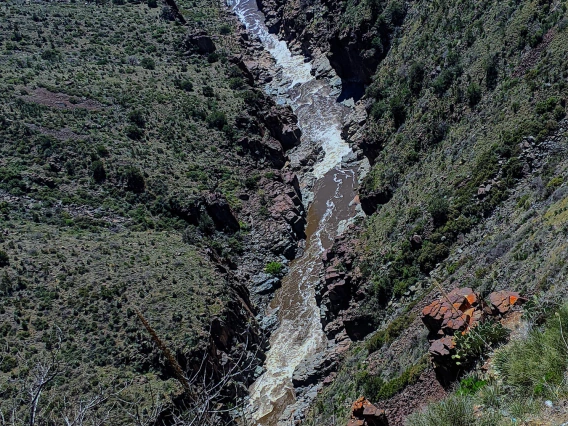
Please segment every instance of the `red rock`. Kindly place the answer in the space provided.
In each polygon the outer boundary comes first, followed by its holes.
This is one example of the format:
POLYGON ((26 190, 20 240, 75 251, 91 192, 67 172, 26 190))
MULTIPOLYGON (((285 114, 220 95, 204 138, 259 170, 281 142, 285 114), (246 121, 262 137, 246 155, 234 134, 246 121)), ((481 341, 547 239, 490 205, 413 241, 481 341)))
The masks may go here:
POLYGON ((455 346, 453 338, 450 336, 446 336, 436 340, 431 343, 429 350, 430 354, 435 357, 444 357, 449 356, 451 352, 455 346))
POLYGON ((358 417, 362 417, 365 407, 365 406, 372 405, 366 398, 362 397, 360 397, 353 403, 351 411, 352 412, 352 416, 358 417))
POLYGON ((505 290, 501 290, 490 294, 489 298, 493 312, 494 314, 498 314, 502 315, 506 314, 510 310, 512 306, 520 305, 527 300, 523 298, 518 294, 520 293, 505 290))
POLYGON ((359 397, 353 404, 351 418, 349 421, 348 426, 388 426, 388 422, 384 410, 380 409, 371 403, 364 397, 359 397))
POLYGON ((446 334, 454 334, 455 332, 464 330, 471 326, 473 323, 481 318, 481 311, 479 308, 479 297, 475 294, 471 288, 464 288, 453 290, 439 300, 433 302, 422 310, 422 320, 431 333, 436 334, 441 330, 446 334), (479 315, 475 312, 479 310, 479 315))

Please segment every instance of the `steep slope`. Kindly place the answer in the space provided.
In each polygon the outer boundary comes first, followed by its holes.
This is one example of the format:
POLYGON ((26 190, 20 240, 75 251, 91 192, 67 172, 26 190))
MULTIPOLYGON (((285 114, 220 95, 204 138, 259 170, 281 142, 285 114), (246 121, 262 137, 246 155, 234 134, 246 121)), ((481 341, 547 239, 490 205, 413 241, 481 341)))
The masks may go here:
POLYGON ((400 2, 362 1, 262 2, 272 28, 317 60, 328 61, 345 81, 366 86, 363 102, 368 113, 365 135, 345 129, 352 142, 363 151, 373 165, 361 189, 361 203, 369 217, 336 244, 324 260, 328 271, 321 284, 322 313, 328 337, 336 336, 344 328, 354 341, 381 327, 365 345, 358 344, 345 359, 341 373, 328 390, 324 390, 312 413, 316 424, 328 423, 332 415, 346 415, 351 402, 362 393, 374 402, 396 397, 379 406, 392 407, 391 422, 401 424, 407 414, 437 394, 427 395, 434 379, 426 354, 429 345, 418 314, 427 303, 440 297, 438 284, 447 290, 468 285, 486 295, 494 289, 509 288, 551 299, 563 293, 565 268, 559 253, 564 251, 559 232, 564 191, 565 174, 568 20, 563 2, 400 2), (417 387, 404 393, 404 387, 419 380, 417 387))
POLYGON ((271 321, 259 325, 255 317, 280 280, 264 271, 267 264, 279 266, 271 273, 278 276, 296 255, 305 222, 297 177, 280 171, 286 160, 285 151, 298 143, 300 132, 289 109, 277 106, 257 88, 243 63, 239 29, 220 7, 204 1, 161 4, 151 0, 146 3, 129 2, 1 4, 1 14, 0 198, 1 214, 0 289, 0 413, 18 422, 63 424, 63 417, 101 419, 110 424, 152 424, 169 418, 173 410, 187 406, 187 381, 194 377, 214 384, 230 371, 231 385, 210 401, 211 405, 242 395, 257 374, 271 321))

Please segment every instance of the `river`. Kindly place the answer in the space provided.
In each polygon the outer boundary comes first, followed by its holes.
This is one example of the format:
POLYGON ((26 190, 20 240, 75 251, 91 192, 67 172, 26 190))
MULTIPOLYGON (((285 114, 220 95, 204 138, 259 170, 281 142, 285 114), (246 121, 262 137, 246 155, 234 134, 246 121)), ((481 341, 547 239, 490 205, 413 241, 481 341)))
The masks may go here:
POLYGON ((315 79, 311 73, 311 65, 303 56, 292 54, 285 43, 269 32, 264 22, 264 15, 259 11, 255 0, 230 0, 229 5, 251 35, 256 36, 275 60, 274 79, 266 88, 267 92, 274 95, 279 103, 287 102, 298 117, 298 125, 302 131, 301 145, 322 147, 324 154, 311 170, 300 176, 302 186, 310 189, 313 199, 308 208, 306 233, 307 237, 305 253, 291 263, 289 272, 283 280, 268 309, 268 313, 277 311, 279 316, 279 326, 272 334, 263 373, 249 389, 250 395, 247 411, 249 419, 256 426, 290 425, 290 408, 297 401, 291 379, 295 369, 302 361, 327 348, 327 340, 322 330, 320 319, 320 311, 315 299, 315 287, 322 271, 321 255, 331 244, 345 222, 357 215, 355 200, 357 183, 356 168, 341 168, 341 158, 351 153, 351 149, 341 136, 341 129, 344 117, 350 112, 348 107, 336 101, 337 93, 327 79, 315 79))

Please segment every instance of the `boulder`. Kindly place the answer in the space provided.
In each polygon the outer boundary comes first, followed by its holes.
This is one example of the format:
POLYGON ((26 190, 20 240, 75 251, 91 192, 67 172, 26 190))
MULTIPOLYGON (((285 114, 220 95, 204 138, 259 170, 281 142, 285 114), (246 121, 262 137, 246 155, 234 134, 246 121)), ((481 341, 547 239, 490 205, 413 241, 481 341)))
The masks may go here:
POLYGON ((388 422, 384 410, 380 409, 374 405, 364 397, 360 397, 353 403, 351 411, 351 417, 348 423, 348 426, 360 425, 361 426, 388 426, 388 422))
POLYGON ((232 232, 236 232, 241 228, 238 221, 225 198, 221 194, 213 193, 208 193, 205 198, 207 212, 214 222, 217 229, 222 230, 227 230, 232 232))
POLYGON ((462 288, 453 290, 439 300, 433 302, 422 310, 422 320, 432 335, 453 335, 458 331, 462 331, 468 328, 476 321, 480 320, 483 313, 479 301, 479 296, 470 288, 462 288))
POLYGON ((414 235, 410 238, 410 242, 412 249, 416 250, 417 249, 421 248, 422 244, 422 237, 419 235, 414 235))
POLYGON ((207 54, 212 53, 216 51, 216 47, 212 39, 208 36, 206 31, 202 30, 197 31, 188 35, 185 40, 185 46, 190 52, 195 51, 201 54, 207 54))
POLYGON ((512 307, 520 305, 526 301, 526 299, 521 297, 519 293, 505 290, 494 292, 489 295, 489 299, 491 304, 492 312, 496 315, 503 315, 509 312, 512 307))

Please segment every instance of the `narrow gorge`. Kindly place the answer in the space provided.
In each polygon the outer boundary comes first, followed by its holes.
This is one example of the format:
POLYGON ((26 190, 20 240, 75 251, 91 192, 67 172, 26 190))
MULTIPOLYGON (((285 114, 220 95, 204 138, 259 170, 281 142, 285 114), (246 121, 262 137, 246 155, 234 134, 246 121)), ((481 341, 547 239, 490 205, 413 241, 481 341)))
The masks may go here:
POLYGON ((300 54, 291 52, 285 42, 269 31, 255 0, 237 0, 228 4, 252 37, 260 41, 273 60, 269 73, 272 77, 265 85, 266 92, 274 97, 279 104, 290 105, 297 118, 302 133, 301 144, 289 152, 290 166, 299 176, 303 199, 307 212, 306 242, 303 255, 292 262, 288 273, 267 309, 266 315, 278 314, 279 326, 272 334, 263 373, 250 388, 250 398, 245 416, 261 426, 288 424, 296 417, 302 416, 309 402, 315 397, 317 380, 299 393, 294 387, 292 378, 296 369, 303 364, 324 362, 326 353, 333 350, 333 343, 328 341, 322 329, 319 307, 316 302, 315 289, 323 273, 322 255, 355 217, 363 214, 358 202, 357 191, 361 163, 342 136, 342 130, 348 116, 353 113, 354 99, 337 102, 342 92, 341 81, 328 65, 328 76, 316 78, 313 63, 300 54))

